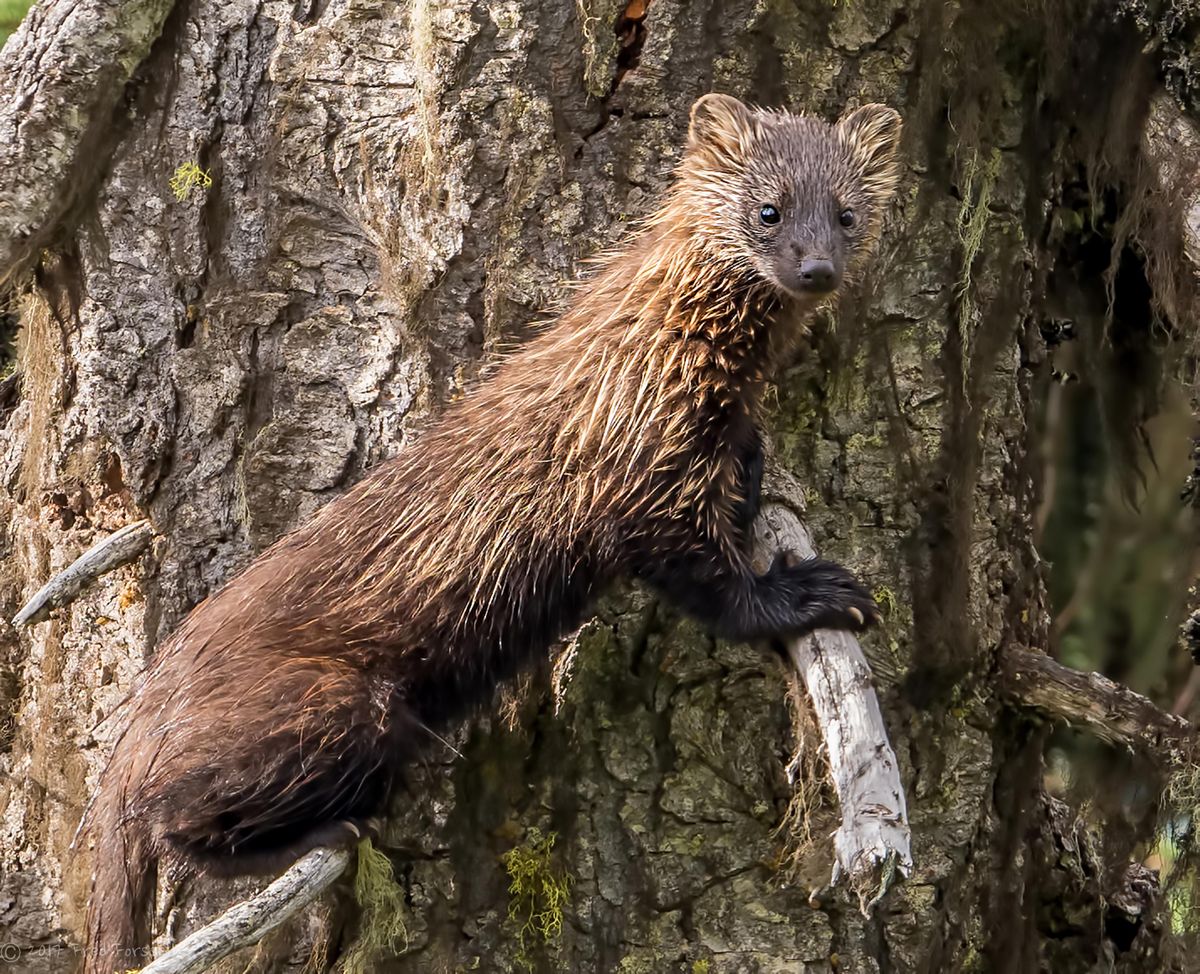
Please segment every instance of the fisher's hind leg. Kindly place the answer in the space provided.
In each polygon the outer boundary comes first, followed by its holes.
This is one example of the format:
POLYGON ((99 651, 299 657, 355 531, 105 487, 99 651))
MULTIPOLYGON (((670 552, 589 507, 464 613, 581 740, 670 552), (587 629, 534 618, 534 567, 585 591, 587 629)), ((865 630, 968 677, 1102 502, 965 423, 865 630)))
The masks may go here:
POLYGON ((174 755, 166 770, 174 773, 158 776, 141 806, 159 842, 167 848, 184 854, 207 872, 219 875, 243 875, 276 872, 318 845, 351 845, 372 831, 372 817, 382 813, 398 773, 415 739, 410 712, 365 672, 344 666, 331 673, 329 661, 309 665, 278 668, 269 688, 270 701, 242 695, 236 700, 247 712, 209 726, 204 743, 174 755), (264 707, 275 707, 274 719, 265 722, 254 715, 264 707))
POLYGON ((240 851, 233 856, 207 855, 198 858, 198 863, 206 874, 222 877, 274 875, 285 870, 314 849, 321 848, 353 850, 363 839, 377 841, 382 831, 383 821, 378 815, 367 818, 344 819, 319 825, 288 845, 264 851, 240 851))

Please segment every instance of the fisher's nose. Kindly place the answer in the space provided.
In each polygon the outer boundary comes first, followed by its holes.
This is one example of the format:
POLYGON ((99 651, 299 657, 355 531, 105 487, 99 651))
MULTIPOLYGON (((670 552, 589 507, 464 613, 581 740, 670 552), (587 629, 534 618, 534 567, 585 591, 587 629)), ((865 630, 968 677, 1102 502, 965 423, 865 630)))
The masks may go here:
POLYGON ((800 284, 803 289, 815 293, 827 293, 836 287, 838 282, 837 273, 832 261, 822 258, 806 258, 801 260, 798 271, 800 284))

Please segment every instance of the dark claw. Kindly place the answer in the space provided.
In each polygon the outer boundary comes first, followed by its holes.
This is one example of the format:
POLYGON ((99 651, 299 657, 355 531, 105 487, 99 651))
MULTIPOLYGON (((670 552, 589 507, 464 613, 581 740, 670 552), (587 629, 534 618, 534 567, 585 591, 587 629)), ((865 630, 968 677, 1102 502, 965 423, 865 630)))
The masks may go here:
POLYGON ((835 616, 840 613, 843 624, 831 626, 831 628, 843 628, 855 632, 861 632, 882 621, 881 613, 870 594, 855 581, 853 591, 847 593, 845 602, 840 606, 832 606, 835 616))
POLYGON ((351 847, 355 846, 364 839, 377 842, 382 831, 383 821, 380 817, 344 819, 334 825, 334 829, 340 829, 344 837, 344 841, 351 847))

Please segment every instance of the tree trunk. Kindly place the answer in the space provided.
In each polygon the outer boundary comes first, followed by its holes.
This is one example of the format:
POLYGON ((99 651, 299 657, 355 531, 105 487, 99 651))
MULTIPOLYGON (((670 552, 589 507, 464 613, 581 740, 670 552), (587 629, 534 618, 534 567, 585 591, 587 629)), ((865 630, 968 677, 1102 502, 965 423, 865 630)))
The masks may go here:
MULTIPOLYGON (((1172 29, 1148 5, 1052 4, 870 0, 629 0, 193 0, 140 7, 115 72, 77 118, 85 148, 28 176, 47 195, 4 277, 20 300, 16 394, 0 398, 3 619, 100 536, 145 517, 156 532, 150 550, 29 630, 0 625, 0 948, 22 973, 67 970, 79 936, 90 862, 68 846, 120 723, 116 709, 155 647, 190 607, 407 439, 558 300, 590 255, 625 238, 670 177, 693 98, 712 89, 833 119, 848 105, 883 100, 904 113, 906 178, 868 282, 816 324, 808 349, 780 379, 769 431, 777 460, 802 482, 816 548, 870 578, 888 619, 866 642, 909 797, 915 870, 867 919, 844 890, 826 890, 837 811, 815 760, 796 794, 784 775, 806 717, 789 712, 786 672, 758 648, 718 643, 637 588, 615 591, 547 671, 509 692, 504 708, 461 729, 410 775, 382 841, 403 889, 404 935, 388 938, 366 970, 663 972, 1161 971, 1178 964, 1164 922, 1133 894, 1154 884, 1130 865, 1132 844, 1099 847, 1067 807, 1043 794, 1045 730, 1007 702, 997 662, 1008 649, 1046 649, 1051 633, 1037 536, 1046 462, 1039 439, 1060 367, 1042 335, 1065 320, 1128 401, 1104 435, 1119 446, 1154 408, 1162 370, 1127 373, 1105 334, 1154 344, 1153 314, 1186 330, 1191 282, 1180 210, 1157 168, 1146 119, 1190 104, 1172 29), (132 35, 165 16, 151 48, 132 35)), ((362 925, 348 884, 256 949, 253 970, 330 970, 362 925)), ((0 58, 6 100, 64 30, 67 0, 42 0, 0 58)), ((251 885, 195 879, 163 898, 158 946, 177 940, 251 885)), ((40 137, 29 125, 11 133, 15 152, 40 137)))

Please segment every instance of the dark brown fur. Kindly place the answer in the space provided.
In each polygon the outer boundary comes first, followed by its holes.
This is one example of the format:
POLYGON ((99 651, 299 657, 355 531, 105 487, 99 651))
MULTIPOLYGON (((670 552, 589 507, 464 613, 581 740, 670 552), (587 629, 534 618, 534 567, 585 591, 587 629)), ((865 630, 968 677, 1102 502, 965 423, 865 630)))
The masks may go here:
POLYGON ((779 563, 762 577, 750 571, 745 535, 757 501, 757 408, 771 365, 795 338, 803 314, 826 295, 807 293, 792 271, 802 256, 828 258, 840 280, 853 275, 871 250, 895 182, 899 118, 889 109, 870 105, 835 126, 781 113, 755 112, 724 96, 707 96, 694 107, 688 150, 664 206, 626 250, 605 260, 563 315, 407 448, 266 553, 191 613, 158 653, 129 705, 128 724, 103 777, 88 828, 96 843, 96 869, 88 922, 88 971, 131 965, 118 952, 141 943, 155 860, 173 854, 226 874, 258 871, 332 836, 343 820, 360 820, 381 811, 399 770, 433 742, 432 731, 465 714, 554 639, 580 622, 591 597, 616 576, 646 577, 718 631, 740 638, 798 633, 819 625, 858 626, 874 605, 844 569, 823 562, 779 563), (767 201, 787 213, 776 229, 764 226, 758 214, 767 201), (853 206, 857 229, 838 228, 838 214, 853 206))

